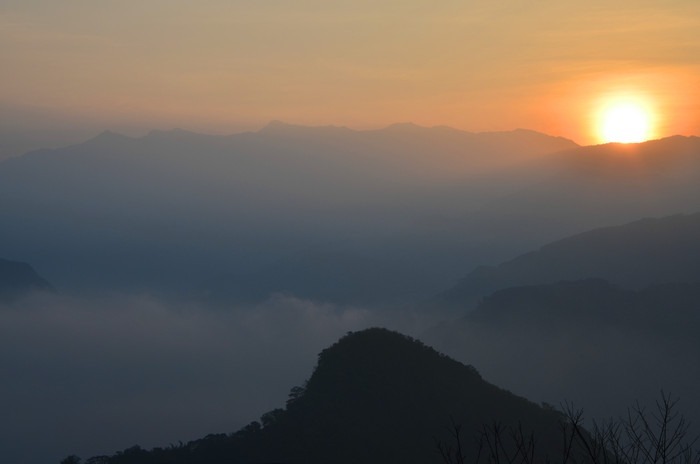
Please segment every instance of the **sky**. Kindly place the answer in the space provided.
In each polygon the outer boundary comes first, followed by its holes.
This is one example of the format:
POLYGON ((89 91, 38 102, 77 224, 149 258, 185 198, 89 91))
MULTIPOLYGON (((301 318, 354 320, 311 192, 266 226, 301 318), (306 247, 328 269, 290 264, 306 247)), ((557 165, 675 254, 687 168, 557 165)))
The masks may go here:
POLYGON ((645 101, 654 121, 650 137, 700 134, 700 2, 693 0, 658 1, 640 0, 536 1, 370 0, 206 0, 195 2, 176 0, 63 0, 0 0, 0 158, 18 154, 27 149, 77 142, 108 128, 134 136, 155 129, 181 128, 208 133, 229 133, 258 129, 271 120, 308 125, 343 125, 363 130, 408 121, 427 126, 446 125, 474 132, 527 128, 570 138, 581 144, 599 143, 599 109, 608 99, 628 96, 645 101))

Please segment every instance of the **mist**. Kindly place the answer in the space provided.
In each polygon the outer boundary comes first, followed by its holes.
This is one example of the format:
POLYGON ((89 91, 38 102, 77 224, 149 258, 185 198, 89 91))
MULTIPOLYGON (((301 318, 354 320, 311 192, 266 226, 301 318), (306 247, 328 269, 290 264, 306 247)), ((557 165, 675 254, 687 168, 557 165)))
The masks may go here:
MULTIPOLYGON (((506 284, 548 283, 568 272, 569 278, 635 276, 630 267, 648 271, 654 283, 672 275, 681 282, 695 281, 695 229, 683 227, 684 246, 675 234, 660 235, 654 224, 697 223, 696 215, 643 221, 613 229, 615 240, 580 242, 571 253, 540 260, 559 245, 532 252, 548 242, 602 226, 618 225, 649 215, 697 211, 698 184, 695 154, 698 138, 673 138, 626 148, 639 156, 609 160, 620 153, 620 146, 580 147, 570 141, 529 131, 477 134, 446 128, 400 124, 374 131, 357 131, 341 127, 303 127, 274 122, 259 131, 219 137, 176 130, 132 138, 109 131, 76 146, 34 152, 0 163, 0 205, 4 220, 0 235, 0 257, 29 263, 58 293, 32 296, 5 306, 0 312, 0 357, 9 374, 0 391, 9 406, 0 434, 8 438, 3 451, 15 461, 31 463, 55 461, 71 453, 86 456, 109 454, 136 444, 146 448, 183 442, 212 433, 231 433, 270 410, 284 405, 290 388, 301 385, 311 373, 317 354, 348 331, 374 326, 388 327, 420 338, 481 372, 486 380, 535 401, 557 405, 570 400, 596 417, 623 412, 629 401, 655 399, 662 388, 681 397, 688 416, 700 418, 690 387, 700 380, 694 360, 699 351, 691 339, 644 334, 605 325, 546 330, 541 327, 455 323, 471 306, 458 299, 450 310, 433 304, 460 281, 466 283, 473 302, 506 284), (653 250, 656 267, 634 247, 653 250), (508 261, 484 274, 476 266, 508 261), (635 228, 651 226, 650 234, 634 234, 635 228)), ((599 237, 597 229, 579 237, 599 237)))
POLYGON ((572 142, 527 131, 492 134, 474 134, 447 128, 423 128, 409 124, 395 125, 379 131, 358 131, 337 127, 307 128, 273 122, 261 131, 227 136, 210 136, 183 131, 153 132, 137 139, 109 132, 76 146, 36 152, 4 162, 0 171, 0 205, 7 221, 0 234, 0 255, 33 263, 57 287, 70 291, 112 290, 157 292, 187 297, 241 290, 227 298, 237 300, 258 300, 276 292, 288 292, 308 298, 358 304, 406 303, 415 298, 428 296, 465 271, 465 256, 485 260, 534 239, 530 234, 488 248, 481 245, 491 231, 472 231, 474 222, 461 220, 464 214, 477 210, 484 199, 513 192, 546 174, 540 168, 553 150, 576 146, 572 142), (345 295, 317 293, 323 288, 345 290, 345 295), (351 279, 332 272, 341 268, 351 279), (514 168, 532 162, 526 170, 514 168), (467 230, 473 236, 464 243, 467 230), (317 283, 326 277, 328 285, 317 283))
POLYGON ((3 381, 0 387, 3 409, 0 434, 3 438, 3 459, 9 462, 37 463, 56 462, 70 453, 85 456, 108 454, 135 444, 147 447, 166 446, 212 433, 233 432, 272 409, 284 406, 290 387, 301 385, 311 373, 318 353, 345 333, 375 325, 390 326, 408 333, 420 331, 421 322, 407 313, 380 317, 360 307, 341 307, 278 294, 257 305, 214 311, 188 304, 170 305, 149 296, 114 294, 108 298, 80 298, 39 294, 0 308, 0 363, 3 367, 3 381))
POLYGON ((428 128, 402 123, 379 130, 359 131, 337 126, 305 127, 273 122, 260 131, 224 136, 205 135, 176 130, 132 138, 108 131, 79 145, 31 153, 0 164, 0 207, 6 220, 0 234, 0 257, 29 262, 55 286, 66 293, 133 292, 227 304, 256 302, 280 292, 333 303, 393 307, 413 304, 446 289, 478 265, 495 263, 564 236, 597 227, 623 223, 646 216, 695 211, 699 184, 692 154, 699 144, 696 138, 673 138, 632 147, 636 157, 621 157, 615 144, 591 149, 560 138, 523 130, 499 133, 471 133, 443 127, 428 128), (658 169, 657 155, 664 157, 666 169, 658 169), (611 166, 606 157, 619 157, 611 166))
POLYGON ((516 287, 497 292, 482 300, 478 308, 454 321, 437 325, 423 334, 423 340, 454 358, 474 365, 488 381, 537 402, 545 402, 561 409, 569 405, 582 409, 589 420, 601 423, 610 418, 623 417, 636 402, 652 411, 662 391, 679 400, 679 410, 693 425, 690 436, 700 433, 700 403, 696 393, 700 372, 696 360, 700 354, 697 332, 700 328, 697 308, 698 284, 671 284, 650 286, 638 291, 627 290, 598 279, 569 281, 545 285, 516 287))
MULTIPOLYGON (((96 464, 283 462, 374 464, 398 461, 426 464, 443 415, 482 424, 504 417, 557 429, 560 407, 572 404, 595 421, 623 414, 634 401, 651 408, 661 391, 675 398, 700 437, 700 65, 700 1, 546 2, 534 7, 522 2, 328 1, 266 2, 248 0, 75 2, 0 0, 0 457, 3 464, 96 464), (331 353, 315 388, 299 388, 313 372, 320 352, 331 353), (392 329, 353 334, 371 326, 392 329)), ((445 445, 433 460, 463 461, 457 424, 455 460, 445 445)), ((580 461, 568 448, 562 464, 580 461)))
POLYGON ((700 411, 694 388, 700 380, 700 369, 695 361, 700 352, 694 333, 698 321, 674 310, 663 324, 645 322, 644 317, 621 318, 592 306, 590 313, 571 320, 577 308, 562 309, 559 317, 543 323, 536 313, 504 318, 495 307, 469 314, 455 321, 448 315, 407 309, 391 310, 317 302, 279 293, 257 304, 220 307, 169 301, 146 295, 115 293, 98 297, 80 297, 39 293, 0 307, 0 360, 6 374, 0 393, 6 408, 0 432, 4 438, 3 454, 9 461, 32 463, 54 462, 71 453, 86 456, 109 454, 136 444, 146 448, 176 444, 212 433, 232 433, 276 407, 283 407, 291 388, 303 384, 313 370, 318 353, 347 332, 381 325, 419 338, 448 355, 476 368, 485 380, 531 400, 561 407, 568 403, 584 410, 588 419, 600 420, 623 414, 636 399, 650 407, 662 390, 679 398, 682 413, 697 425, 700 411), (616 323, 601 323, 599 316, 616 323))

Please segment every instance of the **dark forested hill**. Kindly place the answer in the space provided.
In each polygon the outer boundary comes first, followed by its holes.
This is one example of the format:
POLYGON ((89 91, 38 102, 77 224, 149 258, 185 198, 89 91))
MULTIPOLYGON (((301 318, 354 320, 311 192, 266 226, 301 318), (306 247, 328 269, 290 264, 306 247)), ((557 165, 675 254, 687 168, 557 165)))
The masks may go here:
POLYGON ((349 334, 319 355, 317 367, 305 386, 292 389, 286 408, 274 410, 262 416, 261 423, 255 422, 231 435, 212 435, 178 447, 148 451, 135 447, 99 461, 111 464, 186 463, 385 463, 389 462, 420 463, 441 462, 435 446, 435 439, 447 440, 451 418, 464 427, 465 456, 476 456, 476 444, 473 438, 483 425, 497 421, 505 425, 522 424, 524 430, 537 431, 540 450, 554 453, 560 438, 558 427, 560 416, 484 381, 474 368, 457 362, 406 336, 383 329, 370 329, 349 334))
POLYGON ((49 283, 37 274, 32 267, 28 264, 20 262, 0 259, 0 302, 9 302, 35 291, 50 291, 51 287, 49 283))
POLYGON ((594 278, 603 278, 624 287, 635 288, 657 283, 684 282, 700 282, 700 213, 688 215, 677 215, 655 219, 645 219, 619 226, 596 229, 563 239, 544 246, 539 250, 525 254, 494 267, 478 267, 455 286, 439 296, 438 301, 454 307, 470 308, 480 298, 496 290, 516 286, 543 284, 566 280, 594 278))

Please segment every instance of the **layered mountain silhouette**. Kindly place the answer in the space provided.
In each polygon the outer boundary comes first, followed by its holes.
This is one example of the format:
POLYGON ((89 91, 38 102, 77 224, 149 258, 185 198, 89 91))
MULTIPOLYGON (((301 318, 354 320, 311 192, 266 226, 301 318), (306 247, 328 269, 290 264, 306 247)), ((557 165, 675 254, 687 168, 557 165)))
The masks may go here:
POLYGON ((319 355, 318 364, 305 386, 294 388, 284 409, 277 409, 263 415, 260 422, 254 422, 236 433, 212 435, 180 446, 146 451, 136 446, 99 461, 112 464, 133 463, 296 463, 382 463, 391 462, 420 463, 441 462, 434 440, 450 440, 449 431, 452 422, 463 425, 463 454, 476 457, 478 445, 474 439, 483 426, 497 422, 503 425, 520 425, 526 433, 535 432, 538 439, 538 451, 544 453, 557 453, 560 440, 559 413, 538 406, 484 381, 474 368, 455 361, 411 338, 385 329, 369 329, 347 335, 319 355))
POLYGON ((625 414, 624 405, 634 398, 644 405, 662 390, 681 397, 686 418, 697 424, 700 419, 700 404, 695 393, 700 377, 695 361, 700 354, 700 282, 654 284, 638 289, 625 289, 600 278, 504 288, 484 298, 477 308, 457 320, 442 324, 423 335, 426 340, 457 359, 468 359, 483 367, 484 374, 497 383, 520 392, 531 398, 554 403, 572 400, 596 418, 625 414))
POLYGON ((445 270, 433 271, 404 263, 436 264, 459 259, 452 244, 463 241, 463 233, 446 228, 445 218, 478 207, 481 198, 510 192, 544 176, 539 167, 551 153, 576 147, 572 141, 524 130, 498 133, 470 133, 445 127, 426 128, 408 124, 391 126, 382 130, 358 131, 335 127, 304 127, 275 122, 259 131, 228 136, 201 135, 181 130, 152 132, 141 138, 131 138, 108 131, 80 145, 54 150, 41 150, 0 163, 0 206, 6 218, 0 240, 46 271, 54 283, 70 288, 145 290, 228 301, 259 299, 276 292, 343 302, 362 302, 412 298, 415 288, 424 293, 440 288, 445 270), (520 166, 517 179, 494 183, 515 165, 520 166), (361 279, 374 269, 381 273, 387 288, 379 288, 378 279, 361 279), (441 234, 442 249, 424 247, 427 239, 441 234), (306 283, 325 278, 327 285, 310 287, 306 283))
POLYGON ((601 145, 579 147, 559 153, 548 161, 554 174, 542 183, 531 185, 515 194, 503 196, 488 203, 488 210, 502 214, 516 214, 524 211, 535 212, 561 218, 577 215, 582 218, 617 219, 621 217, 634 218, 663 215, 679 211, 694 211, 698 208, 696 200, 699 189, 697 181, 700 164, 700 137, 675 136, 636 144, 613 143, 601 145), (675 211, 669 211, 669 204, 676 204, 675 211))
POLYGON ((687 137, 679 135, 635 144, 612 143, 575 148, 562 158, 565 162, 575 164, 578 170, 587 172, 590 177, 614 177, 623 181, 627 179, 650 180, 673 179, 680 180, 684 177, 693 177, 692 170, 698 166, 698 157, 700 153, 700 137, 694 136, 687 137))
POLYGON ((693 137, 675 137, 639 144, 578 147, 573 141, 525 130, 490 133, 470 133, 446 127, 421 127, 407 123, 376 130, 357 131, 341 127, 304 127, 275 122, 259 131, 226 136, 201 135, 182 130, 156 131, 138 139, 106 132, 80 145, 56 150, 42 150, 0 163, 0 205, 5 219, 0 235, 0 254, 17 253, 38 266, 53 283, 67 289, 148 292, 225 304, 259 301, 276 292, 342 304, 395 306, 430 297, 464 274, 465 263, 498 262, 518 252, 580 231, 645 217, 695 211, 700 193, 700 141, 693 137))
POLYGON ((26 263, 2 259, 0 259, 0 302, 11 302, 16 300, 33 292, 41 291, 44 292, 53 290, 50 284, 36 273, 32 267, 26 263))
POLYGON ((598 417, 625 412, 619 407, 631 398, 651 398, 662 389, 683 397, 685 414, 696 424, 700 419, 700 405, 694 392, 700 377, 695 361, 700 352, 697 334, 700 329, 700 248, 697 238, 700 233, 700 213, 640 220, 620 226, 595 229, 557 241, 494 267, 481 267, 474 270, 453 288, 439 296, 440 302, 462 313, 460 319, 443 324, 423 335, 430 343, 460 360, 467 360, 483 367, 484 374, 499 384, 524 393, 529 397, 554 403, 572 399, 598 417))
POLYGON ((496 290, 517 286, 553 283, 562 280, 572 280, 592 278, 604 278, 615 284, 628 288, 639 288, 652 284, 700 282, 700 213, 688 215, 677 215, 654 219, 645 219, 619 226, 596 229, 569 237, 549 244, 494 267, 479 266, 456 285, 439 296, 438 300, 442 303, 456 307, 469 308, 482 297, 496 290))
MULTIPOLYGON (((479 209, 464 216, 464 224, 470 224, 469 232, 478 236, 491 235, 484 241, 487 246, 508 243, 508 237, 518 237, 522 244, 529 238, 531 248, 586 230, 634 221, 646 217, 660 217, 678 213, 692 213, 697 211, 700 194, 700 138, 675 136, 636 144, 609 144, 577 148, 558 153, 549 159, 543 169, 547 171, 546 179, 529 185, 512 193, 486 199, 479 209)), ((518 251, 510 248, 510 257, 518 251)), ((505 253, 501 259, 509 257, 505 253)))
POLYGON ((679 340, 685 337, 694 337, 700 330, 700 283, 671 283, 651 285, 638 290, 626 290, 601 279, 589 279, 577 281, 563 281, 552 284, 515 287, 500 290, 485 298, 476 310, 467 314, 461 321, 466 324, 484 324, 501 327, 511 326, 535 328, 544 332, 574 330, 578 332, 586 328, 596 331, 612 328, 621 331, 640 331, 648 334, 649 338, 674 337, 679 340))

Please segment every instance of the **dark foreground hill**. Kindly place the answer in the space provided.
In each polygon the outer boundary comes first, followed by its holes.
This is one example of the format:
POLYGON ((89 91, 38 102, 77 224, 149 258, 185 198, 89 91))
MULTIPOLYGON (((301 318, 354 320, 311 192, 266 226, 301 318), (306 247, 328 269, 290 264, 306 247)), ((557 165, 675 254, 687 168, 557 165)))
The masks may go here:
POLYGON ((21 262, 0 259, 0 302, 11 302, 34 291, 50 291, 51 287, 49 283, 37 274, 32 267, 28 264, 21 262))
POLYGON ((677 215, 655 219, 645 219, 619 226, 596 229, 560 240, 544 246, 540 249, 517 257, 494 267, 483 266, 475 269, 455 286, 438 297, 440 303, 456 307, 469 308, 479 299, 497 290, 517 286, 546 284, 564 280, 603 278, 615 284, 630 288, 640 288, 647 285, 674 282, 700 282, 700 213, 688 215, 677 215))
POLYGON ((277 409, 262 416, 261 423, 254 422, 232 435, 213 435, 179 446, 148 451, 134 447, 98 461, 109 464, 188 463, 420 463, 441 462, 434 440, 449 441, 449 427, 452 419, 464 427, 465 456, 477 456, 476 442, 472 439, 484 424, 499 422, 504 425, 521 423, 525 430, 537 433, 539 450, 555 455, 561 439, 559 428, 560 415, 501 389, 483 380, 475 369, 447 357, 411 338, 383 329, 371 329, 349 334, 319 355, 317 367, 305 386, 293 388, 285 409, 277 409))

